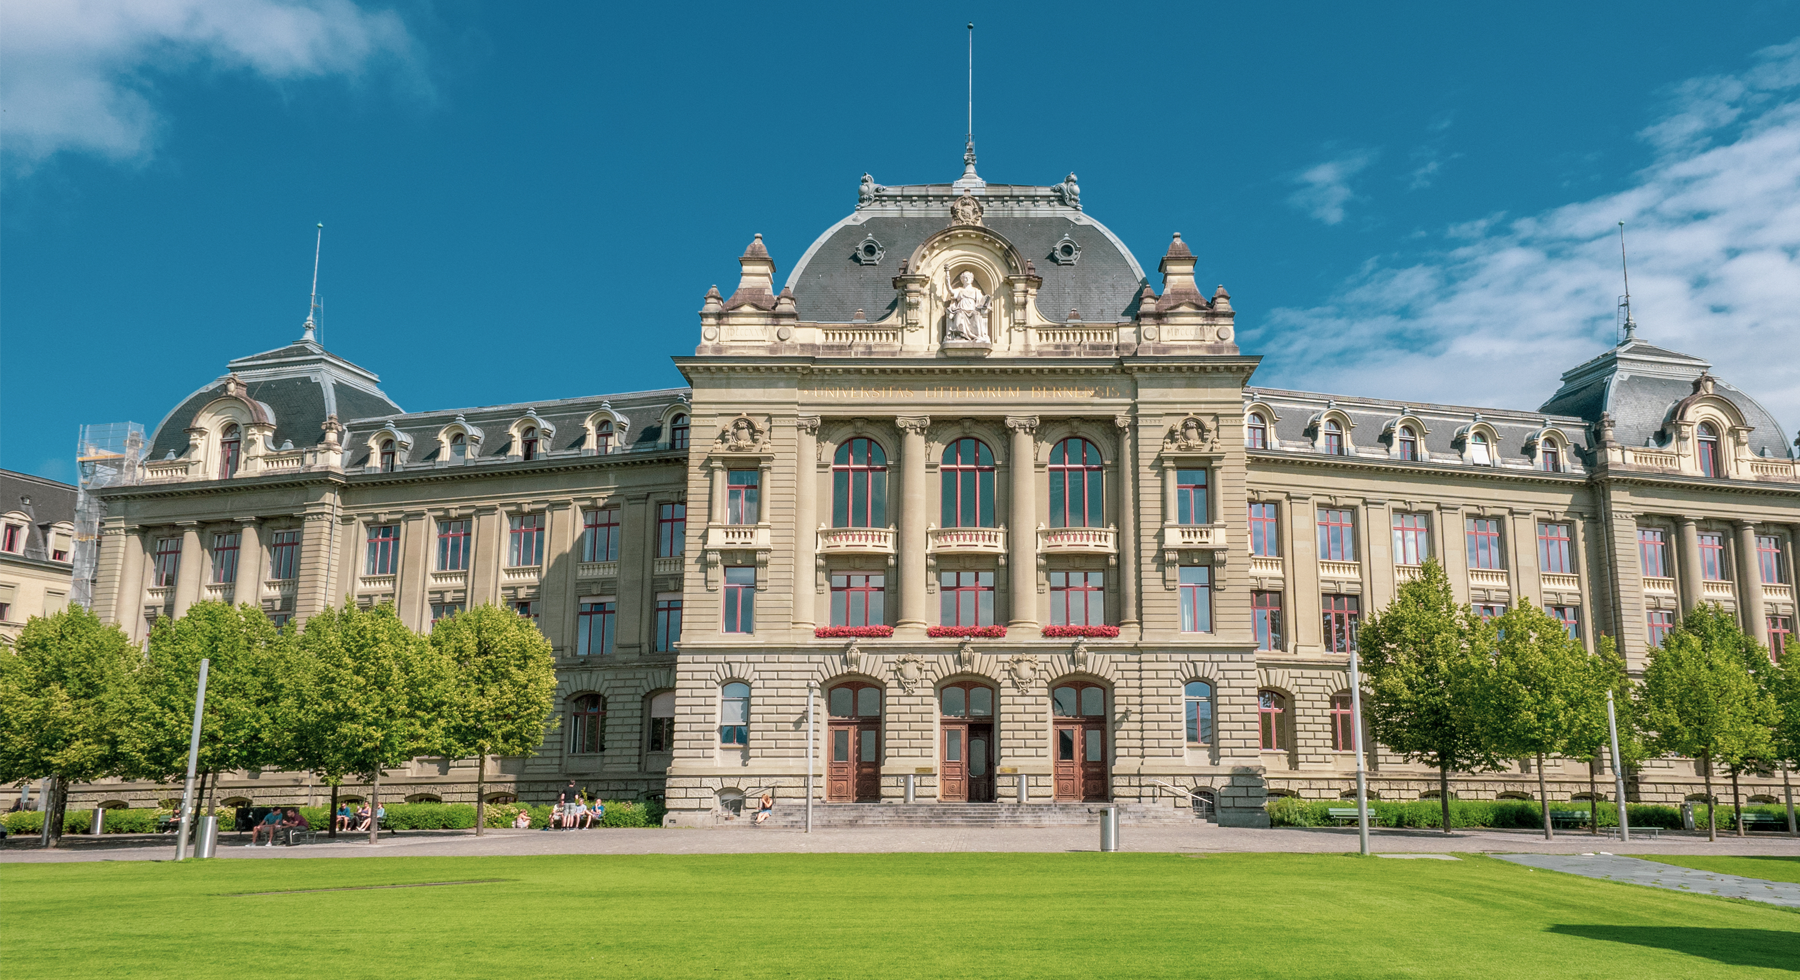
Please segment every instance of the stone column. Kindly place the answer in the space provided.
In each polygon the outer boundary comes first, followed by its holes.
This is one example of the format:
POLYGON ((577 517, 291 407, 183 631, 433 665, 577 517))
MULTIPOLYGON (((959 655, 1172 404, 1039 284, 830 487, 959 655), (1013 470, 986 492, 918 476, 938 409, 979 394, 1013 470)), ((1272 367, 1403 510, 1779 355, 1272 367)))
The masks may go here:
POLYGON ((423 511, 403 514, 400 519, 400 548, 395 577, 395 598, 396 610, 403 623, 415 631, 424 631, 429 625, 428 595, 429 583, 429 568, 431 563, 430 532, 431 523, 423 511))
MULTIPOLYGON (((621 653, 647 653, 654 647, 654 605, 656 590, 654 569, 657 527, 657 507, 645 492, 626 494, 620 518, 621 532, 618 555, 619 574, 616 581, 617 617, 616 649, 621 653)), ((604 506, 617 506, 617 498, 606 500, 604 506)))
POLYGON ((1754 522, 1739 520, 1734 525, 1738 533, 1737 551, 1739 603, 1745 630, 1767 648, 1770 639, 1756 544, 1756 528, 1754 522))
POLYGON ((174 600, 173 615, 179 617, 198 599, 202 584, 205 562, 205 552, 201 544, 199 528, 197 522, 185 522, 180 525, 182 534, 182 548, 174 600))
POLYGON ((1320 604, 1321 600, 1316 505, 1310 494, 1294 494, 1286 501, 1288 532, 1286 536, 1285 584, 1287 591, 1284 605, 1290 652, 1322 652, 1323 644, 1320 604))
POLYGON ((1677 571, 1677 586, 1683 613, 1691 611, 1700 603, 1703 593, 1696 518, 1683 516, 1677 519, 1680 559, 1677 571))
POLYGON ((1528 600, 1541 608, 1544 601, 1540 569, 1537 560, 1537 516, 1530 510, 1519 509, 1511 511, 1506 533, 1512 590, 1511 605, 1517 606, 1528 600))
MULTIPOLYGON (((336 536, 341 530, 333 501, 322 501, 309 505, 305 513, 297 573, 295 610, 297 617, 303 619, 327 607, 336 605, 343 597, 334 573, 341 567, 336 536)), ((343 567, 344 583, 354 583, 355 568, 343 567)))
POLYGON ((1136 626, 1139 622, 1138 600, 1139 550, 1141 535, 1137 519, 1137 471, 1136 467, 1134 421, 1129 415, 1119 415, 1113 420, 1120 434, 1118 461, 1120 494, 1118 542, 1119 552, 1118 564, 1120 577, 1118 622, 1122 626, 1136 626))
MULTIPOLYGON (((579 511, 571 500, 552 501, 546 510, 545 548, 541 560, 537 596, 540 628, 560 656, 573 652, 575 638, 575 616, 578 586, 579 511)), ((619 622, 615 618, 615 649, 617 643, 619 622)), ((615 617, 620 607, 615 604, 615 617)))
POLYGON ((240 546, 238 554, 238 565, 234 582, 234 603, 239 605, 248 604, 261 609, 261 588, 264 575, 264 559, 260 538, 260 527, 258 518, 240 518, 240 546))
POLYGON ((1179 519, 1178 506, 1178 468, 1173 464, 1165 460, 1161 465, 1162 499, 1162 525, 1169 526, 1177 524, 1179 519))
POLYGON ((1035 435, 1040 421, 1034 416, 1005 418, 1011 433, 1009 460, 1009 541, 1010 629, 1036 629, 1036 556, 1035 435))
POLYGON ((796 420, 795 562, 791 622, 795 630, 812 630, 815 625, 817 604, 815 591, 816 585, 815 554, 817 544, 818 470, 817 433, 822 420, 817 416, 800 416, 796 420))
POLYGON ((898 417, 895 422, 901 431, 902 501, 898 550, 900 614, 897 625, 901 627, 923 628, 927 623, 926 561, 928 508, 929 493, 926 484, 926 432, 930 423, 929 417, 898 417))
MULTIPOLYGON (((1452 589, 1453 595, 1458 603, 1471 603, 1470 572, 1468 557, 1466 516, 1460 506, 1454 505, 1439 505, 1438 517, 1441 545, 1439 556, 1452 589)), ((1468 516, 1478 516, 1478 511, 1472 509, 1468 516)))
POLYGON ((488 506, 476 509, 472 519, 473 547, 474 551, 468 574, 467 600, 470 607, 499 601, 499 566, 503 558, 507 518, 497 507, 488 506))
POLYGON ((710 480, 709 489, 709 510, 707 516, 707 524, 725 525, 728 521, 727 488, 728 479, 724 463, 718 459, 708 460, 707 466, 710 480))
POLYGON ((146 552, 142 530, 126 527, 119 536, 120 548, 118 579, 118 591, 107 618, 121 626, 129 638, 141 640, 143 631, 143 584, 146 561, 146 552))

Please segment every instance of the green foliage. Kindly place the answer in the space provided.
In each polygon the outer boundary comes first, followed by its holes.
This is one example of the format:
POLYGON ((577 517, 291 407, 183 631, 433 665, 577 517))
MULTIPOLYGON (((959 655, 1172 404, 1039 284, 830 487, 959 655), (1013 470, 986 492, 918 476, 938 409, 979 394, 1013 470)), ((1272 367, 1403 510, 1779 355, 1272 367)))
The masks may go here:
POLYGON ((278 658, 275 648, 280 634, 259 607, 200 601, 179 617, 159 617, 153 626, 139 677, 140 702, 132 726, 134 751, 132 774, 141 779, 168 780, 185 774, 201 659, 209 659, 207 691, 197 761, 198 772, 256 769, 275 762, 273 747, 278 731, 273 717, 274 697, 273 675, 278 658))
MULTIPOLYGON (((605 816, 600 826, 611 828, 660 828, 666 811, 664 805, 656 801, 611 801, 605 803, 605 816)), ((486 826, 490 828, 511 828, 518 813, 523 810, 529 813, 531 818, 531 829, 549 828, 552 809, 550 805, 515 804, 491 804, 486 807, 486 826)))
POLYGON ((487 604, 457 614, 434 625, 429 642, 451 672, 439 751, 449 757, 478 756, 478 800, 485 791, 486 760, 489 755, 523 755, 532 752, 543 742, 555 695, 556 679, 552 646, 534 623, 512 611, 487 604))
POLYGON ((296 734, 297 753, 309 769, 330 780, 354 774, 373 779, 382 770, 402 765, 413 757, 435 751, 442 740, 442 721, 450 676, 449 666, 427 640, 403 625, 389 604, 370 609, 325 609, 309 618, 298 638, 296 656, 279 713, 285 720, 306 719, 296 734))
MULTIPOLYGON (((103 824, 103 834, 146 834, 158 832, 157 820, 170 815, 171 811, 165 809, 145 808, 107 809, 103 824)), ((20 811, 4 815, 3 822, 8 834, 35 835, 41 832, 44 816, 43 811, 20 811)), ((62 824, 63 833, 75 835, 87 834, 91 828, 91 809, 84 808, 66 814, 62 824)), ((221 831, 230 831, 233 813, 230 809, 218 809, 221 831)))
MULTIPOLYGON (((1452 828, 1532 829, 1541 826, 1541 814, 1538 802, 1522 800, 1452 800, 1450 806, 1452 828)), ((1443 827, 1441 803, 1436 799, 1399 802, 1369 801, 1371 825, 1387 828, 1438 829, 1443 827)), ((1265 807, 1274 826, 1312 827, 1337 825, 1328 810, 1354 808, 1354 800, 1307 800, 1291 797, 1271 799, 1265 807)), ((1627 812, 1632 826, 1677 829, 1683 826, 1678 806, 1627 803, 1627 812)), ((1617 826, 1616 804, 1602 800, 1597 808, 1600 827, 1617 826)), ((1590 807, 1586 801, 1550 804, 1551 812, 1584 811, 1590 807)), ((1780 816, 1785 821, 1785 808, 1775 805, 1746 806, 1744 813, 1760 812, 1780 816)), ((1695 805, 1697 823, 1705 823, 1705 804, 1695 805)), ((1721 821, 1731 812, 1729 806, 1719 806, 1721 821)))
POLYGON ((1781 718, 1774 696, 1759 687, 1748 666, 1752 652, 1761 649, 1738 627, 1733 617, 1713 605, 1703 605, 1685 616, 1660 647, 1650 650, 1638 707, 1639 718, 1648 735, 1646 741, 1654 749, 1699 759, 1709 771, 1711 762, 1733 763, 1767 756, 1774 750, 1770 734, 1781 718))
POLYGON ((121 629, 104 624, 84 607, 71 606, 48 617, 31 617, 12 646, 0 646, 0 784, 13 784, 50 776, 81 783, 122 772, 130 748, 125 736, 137 699, 134 671, 139 655, 121 629))

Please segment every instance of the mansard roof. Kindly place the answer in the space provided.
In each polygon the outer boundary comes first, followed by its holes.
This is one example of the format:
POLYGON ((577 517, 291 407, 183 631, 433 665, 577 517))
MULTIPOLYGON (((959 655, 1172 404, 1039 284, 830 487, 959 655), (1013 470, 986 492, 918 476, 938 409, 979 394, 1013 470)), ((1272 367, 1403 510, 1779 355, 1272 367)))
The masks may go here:
POLYGON ((21 512, 29 516, 26 539, 20 553, 23 557, 40 560, 50 560, 48 528, 58 524, 72 524, 75 517, 77 487, 16 471, 0 470, 0 513, 21 512))
POLYGON ((1492 427, 1499 442, 1495 449, 1503 462, 1526 459, 1526 443, 1545 428, 1559 429, 1575 450, 1585 454, 1592 449, 1592 434, 1586 422, 1577 416, 1511 409, 1414 402, 1250 386, 1245 389, 1246 405, 1256 401, 1269 406, 1279 418, 1271 420, 1279 449, 1310 446, 1313 441, 1312 424, 1328 407, 1343 412, 1354 425, 1349 435, 1351 445, 1360 450, 1380 446, 1385 456, 1384 434, 1390 424, 1404 414, 1418 419, 1427 428, 1420 436, 1427 454, 1434 460, 1445 461, 1460 456, 1460 447, 1456 446, 1457 433, 1478 419, 1492 427))
POLYGON ((413 438, 414 454, 408 464, 436 464, 441 450, 437 436, 445 427, 457 422, 481 430, 485 437, 479 447, 471 447, 470 461, 489 459, 504 461, 512 450, 509 428, 529 413, 555 429, 552 444, 544 448, 545 454, 578 453, 586 447, 586 421, 604 407, 628 421, 623 444, 624 452, 656 450, 667 440, 662 430, 665 413, 675 403, 688 401, 690 390, 684 387, 499 405, 448 409, 417 413, 374 415, 349 421, 344 443, 349 448, 345 465, 352 469, 370 464, 369 437, 386 426, 413 438))

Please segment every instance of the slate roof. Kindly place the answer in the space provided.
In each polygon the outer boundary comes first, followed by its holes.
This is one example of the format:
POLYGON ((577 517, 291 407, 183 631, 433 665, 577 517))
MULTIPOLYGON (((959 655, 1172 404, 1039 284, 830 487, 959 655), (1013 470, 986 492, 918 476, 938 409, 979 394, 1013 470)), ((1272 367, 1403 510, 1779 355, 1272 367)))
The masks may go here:
POLYGON ((0 514, 21 511, 30 516, 25 545, 22 551, 22 557, 43 560, 50 559, 46 528, 59 523, 74 524, 77 488, 71 485, 9 470, 0 470, 0 514))
POLYGON ((460 419, 465 424, 482 430, 483 440, 469 458, 471 462, 505 460, 511 451, 510 427, 530 411, 555 428, 553 442, 546 450, 547 455, 582 452, 585 448, 587 418, 605 405, 629 421, 624 443, 626 452, 658 450, 666 437, 661 428, 665 411, 688 396, 688 388, 670 388, 638 392, 414 413, 379 414, 348 421, 346 468, 352 470, 370 465, 369 437, 388 424, 414 439, 408 467, 434 467, 439 461, 438 435, 444 427, 460 419))
POLYGON ((1457 462, 1461 451, 1453 444, 1457 431, 1473 423, 1476 414, 1494 429, 1498 440, 1495 450, 1500 465, 1526 466, 1531 460, 1526 448, 1529 437, 1547 427, 1555 427, 1565 436, 1582 463, 1591 463, 1591 430, 1580 417, 1517 410, 1402 401, 1256 387, 1245 388, 1246 405, 1253 401, 1267 404, 1278 416, 1273 422, 1274 449, 1311 451, 1313 440, 1308 430, 1311 420, 1330 406, 1344 412, 1354 424, 1348 436, 1356 455, 1368 454, 1386 459, 1389 443, 1382 438, 1386 429, 1404 413, 1417 418, 1427 429, 1421 436, 1430 462, 1457 462))

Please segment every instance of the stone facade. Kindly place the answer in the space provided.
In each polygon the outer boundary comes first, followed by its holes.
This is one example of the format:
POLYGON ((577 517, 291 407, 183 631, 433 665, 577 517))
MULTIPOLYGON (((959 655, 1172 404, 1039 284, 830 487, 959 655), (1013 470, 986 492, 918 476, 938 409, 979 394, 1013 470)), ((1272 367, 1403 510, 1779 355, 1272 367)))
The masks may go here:
MULTIPOLYGON (((1080 209, 1078 190, 983 183, 971 165, 955 185, 863 186, 856 212, 822 234, 778 292, 775 263, 758 236, 743 256, 737 290, 705 295, 696 352, 675 359, 689 388, 488 408, 406 414, 381 393, 376 375, 327 353, 311 339, 237 361, 163 421, 139 484, 111 489, 96 606, 141 639, 148 620, 209 598, 259 602, 275 616, 302 618, 334 601, 391 602, 415 629, 461 604, 502 601, 535 618, 558 652, 560 730, 531 758, 499 761, 490 792, 544 799, 569 777, 606 796, 665 796, 672 824, 700 825, 766 790, 789 802, 804 793, 810 744, 818 799, 941 800, 1120 800, 1172 808, 1209 795, 1222 823, 1258 824, 1267 793, 1336 798, 1350 786, 1355 758, 1340 748, 1350 629, 1331 629, 1386 604, 1427 554, 1443 559, 1459 599, 1491 607, 1529 600, 1562 609, 1585 642, 1612 635, 1640 670, 1658 613, 1718 601, 1776 643, 1791 626, 1800 483, 1785 432, 1750 397, 1711 377, 1704 362, 1632 339, 1564 375, 1564 389, 1538 412, 1418 404, 1252 387, 1258 358, 1239 352, 1229 294, 1199 290, 1194 257, 1177 234, 1159 264, 1160 292, 1114 235, 1080 209), (869 711, 830 708, 832 692, 852 682, 879 692, 869 711), (601 697, 600 740, 577 743, 574 710, 601 697), (1044 631, 1085 621, 1119 631, 1078 641, 1044 631), (957 623, 1006 628, 968 641, 927 632, 957 623), (891 636, 822 637, 831 626, 890 625, 891 636), (1640 547, 1639 528, 1667 530, 1658 557, 1640 547)), ((472 798, 473 761, 421 760, 391 780, 411 797, 472 798)), ((1435 774, 1371 749, 1371 787, 1384 799, 1411 799, 1436 788, 1435 774)), ((1698 788, 1690 762, 1647 765, 1635 784, 1642 799, 1679 799, 1698 788)), ((285 774, 234 774, 218 796, 285 800, 317 791, 285 774)), ((1462 796, 1536 793, 1536 776, 1522 770, 1455 777, 1462 796)), ((1588 791, 1586 761, 1552 761, 1553 795, 1588 791)), ((86 786, 78 798, 140 800, 168 794, 167 787, 86 786)))

